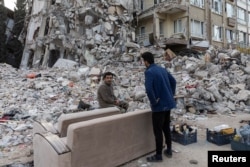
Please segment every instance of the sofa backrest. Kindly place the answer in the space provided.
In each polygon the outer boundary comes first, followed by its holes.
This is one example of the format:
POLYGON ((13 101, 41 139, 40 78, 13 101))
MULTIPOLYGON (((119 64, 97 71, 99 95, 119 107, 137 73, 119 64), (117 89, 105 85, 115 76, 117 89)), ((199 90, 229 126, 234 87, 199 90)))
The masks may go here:
POLYGON ((67 133, 66 143, 71 151, 71 167, 95 167, 99 166, 106 167, 117 166, 151 152, 154 151, 155 147, 152 127, 151 112, 150 110, 142 110, 104 117, 76 123, 70 124, 68 128, 67 133))
POLYGON ((111 107, 107 108, 104 108, 87 111, 75 113, 63 114, 59 117, 58 122, 58 129, 57 129, 59 133, 60 137, 64 137, 67 136, 67 129, 70 124, 84 121, 89 120, 96 118, 104 117, 106 116, 118 114, 122 114, 121 113, 119 109, 120 108, 115 107, 111 107))

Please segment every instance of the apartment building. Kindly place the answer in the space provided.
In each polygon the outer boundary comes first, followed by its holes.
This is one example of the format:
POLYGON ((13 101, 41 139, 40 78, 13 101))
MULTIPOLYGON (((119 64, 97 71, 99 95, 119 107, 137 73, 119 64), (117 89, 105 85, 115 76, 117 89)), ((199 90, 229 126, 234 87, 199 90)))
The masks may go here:
POLYGON ((250 0, 152 0, 139 0, 139 9, 137 34, 138 36, 137 41, 142 45, 153 44, 158 44, 162 47, 169 48, 173 50, 179 50, 185 48, 193 48, 201 50, 205 50, 210 45, 223 48, 236 47, 240 45, 242 47, 248 47, 250 40, 250 30, 249 26, 250 22, 250 0))

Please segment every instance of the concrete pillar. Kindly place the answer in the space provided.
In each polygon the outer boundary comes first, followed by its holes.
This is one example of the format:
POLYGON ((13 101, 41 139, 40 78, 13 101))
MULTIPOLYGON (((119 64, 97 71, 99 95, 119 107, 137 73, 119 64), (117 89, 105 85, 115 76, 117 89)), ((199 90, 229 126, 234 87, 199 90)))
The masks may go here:
MULTIPOLYGON (((42 57, 42 55, 44 55, 43 45, 41 46, 37 46, 37 49, 35 50, 33 62, 32 64, 34 68, 39 67, 40 63, 39 63, 42 57)), ((40 27, 38 37, 44 37, 45 28, 46 24, 46 18, 45 16, 42 20, 41 26, 40 27)))
POLYGON ((43 60, 42 65, 44 67, 45 67, 49 64, 48 63, 50 52, 48 45, 46 45, 46 47, 43 60))
POLYGON ((156 38, 159 39, 160 35, 160 25, 159 27, 160 21, 159 16, 155 11, 154 14, 154 36, 158 37, 156 38))
MULTIPOLYGON (((33 67, 39 67, 40 64, 36 62, 40 62, 40 61, 42 57, 42 55, 45 55, 43 48, 43 46, 38 46, 36 50, 35 50, 33 62, 33 67)), ((41 37, 41 38, 44 37, 45 30, 46 26, 46 21, 47 19, 46 14, 45 16, 41 16, 43 17, 42 20, 41 25, 39 29, 38 38, 41 37)), ((47 0, 46 2, 45 0, 46 4, 44 6, 45 9, 49 8, 51 3, 51 0, 47 0)), ((43 59, 43 63, 44 65, 44 61, 43 59)))
POLYGON ((26 69, 28 67, 28 63, 31 53, 31 51, 26 49, 28 48, 26 47, 25 47, 22 58, 20 66, 20 69, 26 69))

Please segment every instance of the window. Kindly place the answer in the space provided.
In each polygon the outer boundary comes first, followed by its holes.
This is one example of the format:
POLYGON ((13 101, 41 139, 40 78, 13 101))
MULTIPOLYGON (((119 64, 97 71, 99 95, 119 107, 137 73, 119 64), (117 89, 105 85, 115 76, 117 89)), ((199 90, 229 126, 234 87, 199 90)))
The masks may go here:
POLYGON ((246 21, 246 10, 242 9, 243 8, 238 7, 237 14, 237 18, 241 20, 246 21))
POLYGON ((213 25, 213 40, 218 41, 222 41, 222 27, 216 26, 218 25, 213 25))
POLYGON ((228 30, 227 28, 226 32, 225 37, 226 35, 226 39, 228 43, 233 43, 235 40, 235 32, 232 30, 228 30))
POLYGON ((154 0, 154 4, 157 4, 162 2, 162 0, 154 0))
POLYGON ((250 23, 250 11, 248 14, 248 23, 250 23))
POLYGON ((146 38, 146 31, 144 26, 140 27, 139 30, 138 39, 136 40, 140 41, 144 41, 146 38))
POLYGON ((164 36, 164 24, 162 20, 161 22, 160 20, 159 25, 160 36, 164 36))
POLYGON ((145 35, 145 27, 141 27, 140 30, 140 35, 145 35))
POLYGON ((144 0, 141 0, 140 3, 140 9, 143 10, 144 8, 144 2, 143 4, 144 0))
POLYGON ((204 0, 190 0, 190 3, 195 6, 197 6, 203 8, 204 6, 204 0))
POLYGON ((192 18, 191 23, 191 34, 192 36, 201 37, 203 38, 204 32, 204 23, 196 20, 193 20, 192 18))
POLYGON ((222 0, 212 0, 212 11, 218 14, 222 14, 222 0))
POLYGON ((178 33, 182 32, 182 23, 181 19, 177 19, 179 20, 175 20, 174 23, 174 33, 178 33))
POLYGON ((232 5, 228 3, 227 2, 226 7, 227 17, 231 17, 231 18, 235 16, 234 8, 233 5, 232 5))
POLYGON ((241 31, 239 33, 239 43, 241 43, 246 44, 247 42, 246 37, 246 33, 241 31))

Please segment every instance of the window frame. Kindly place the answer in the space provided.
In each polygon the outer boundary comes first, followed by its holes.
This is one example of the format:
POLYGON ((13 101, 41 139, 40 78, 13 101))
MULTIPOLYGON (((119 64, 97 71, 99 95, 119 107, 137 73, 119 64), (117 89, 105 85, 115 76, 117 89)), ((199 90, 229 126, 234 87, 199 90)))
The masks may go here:
POLYGON ((212 38, 214 41, 222 41, 223 39, 223 27, 217 25, 213 25, 212 32, 213 35, 212 38))
POLYGON ((204 38, 204 34, 205 30, 204 22, 198 20, 192 19, 191 20, 191 36, 195 37, 204 38), (198 25, 199 23, 199 33, 197 33, 197 27, 194 27, 195 25, 196 23, 198 25), (195 30, 193 29, 195 28, 195 30))
POLYGON ((182 24, 182 20, 180 19, 176 19, 178 20, 174 20, 174 33, 181 33, 182 31, 182 26, 183 28, 182 24))
POLYGON ((212 0, 211 6, 212 4, 211 8, 213 12, 221 15, 223 11, 223 4, 222 0, 212 0))
POLYGON ((204 8, 205 5, 204 0, 190 0, 190 4, 197 7, 204 8))
POLYGON ((236 16, 235 12, 235 8, 232 4, 228 3, 226 3, 226 11, 227 17, 228 17, 232 18, 236 16), (232 9, 229 9, 229 5, 231 8, 232 9))
POLYGON ((236 35, 235 31, 228 29, 226 29, 225 32, 225 36, 228 43, 235 43, 236 39, 236 35))

